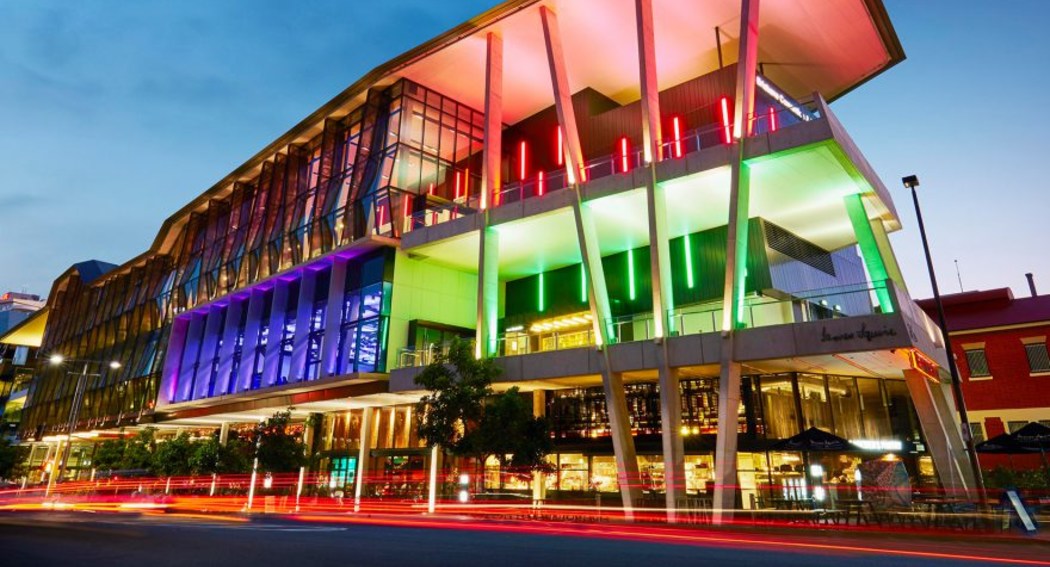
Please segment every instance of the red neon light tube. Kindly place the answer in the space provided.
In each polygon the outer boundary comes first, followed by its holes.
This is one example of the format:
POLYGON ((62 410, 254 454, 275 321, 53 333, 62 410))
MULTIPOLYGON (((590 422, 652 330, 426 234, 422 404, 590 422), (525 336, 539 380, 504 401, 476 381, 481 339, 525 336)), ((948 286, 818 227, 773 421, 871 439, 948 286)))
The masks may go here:
POLYGON ((526 177, 526 142, 521 140, 519 150, 519 181, 524 181, 526 177))
POLYGON ((560 167, 564 165, 564 143, 562 130, 559 125, 556 130, 557 134, 557 163, 560 167))
POLYGON ((620 141, 621 172, 625 173, 629 171, 629 160, 628 139, 625 135, 620 141))
POLYGON ((770 124, 770 128, 773 133, 777 130, 777 123, 776 114, 772 106, 768 108, 768 112, 770 124))
POLYGON ((683 151, 681 136, 681 129, 680 118, 676 116, 673 119, 674 150, 674 157, 678 158, 682 157, 683 151))
POLYGON ((544 195, 545 189, 545 180, 543 171, 539 171, 537 181, 537 196, 541 196, 544 195))
POLYGON ((722 97, 721 102, 722 118, 725 141, 726 144, 731 143, 732 138, 731 133, 730 121, 728 107, 728 101, 727 97, 722 97))

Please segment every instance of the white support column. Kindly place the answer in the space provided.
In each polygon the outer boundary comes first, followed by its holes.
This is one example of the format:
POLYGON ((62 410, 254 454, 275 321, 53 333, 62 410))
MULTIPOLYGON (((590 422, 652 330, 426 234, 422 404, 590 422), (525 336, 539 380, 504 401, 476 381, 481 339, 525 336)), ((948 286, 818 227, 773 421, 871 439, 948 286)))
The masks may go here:
POLYGON ((176 402, 192 399, 194 375, 199 355, 201 339, 204 331, 206 317, 202 315, 190 315, 180 363, 176 397, 176 402))
POLYGON ((713 522, 719 523, 731 516, 731 510, 736 507, 737 465, 737 427, 736 418, 740 403, 741 367, 735 358, 735 332, 741 325, 745 291, 749 211, 750 181, 749 166, 744 162, 743 139, 750 131, 750 118, 753 113, 758 42, 759 0, 741 0, 741 8, 734 130, 737 157, 732 161, 725 277, 723 291, 723 338, 719 387, 718 424, 716 447, 714 510, 713 522))
POLYGON ((946 383, 933 383, 921 373, 913 370, 905 370, 904 375, 927 444, 942 485, 947 489, 965 497, 964 491, 975 489, 975 482, 961 431, 961 425, 956 416, 950 385, 946 383))
POLYGON ((329 376, 339 373, 337 366, 339 357, 339 344, 341 329, 348 261, 337 257, 332 260, 324 336, 322 347, 323 351, 322 360, 322 375, 329 376))
POLYGON ((199 357, 199 366, 194 388, 194 399, 208 397, 209 383, 212 377, 212 364, 217 352, 218 344, 222 332, 224 312, 222 308, 211 308, 206 316, 199 357))
POLYGON ((362 411, 362 418, 360 430, 357 470, 355 481, 355 490, 354 511, 359 513, 361 499, 364 485, 367 480, 367 476, 369 472, 369 462, 371 434, 375 417, 375 408, 364 408, 362 411))
MULTIPOLYGON (((532 481, 532 492, 533 504, 537 505, 545 499, 546 493, 545 477, 542 473, 534 471, 532 481)), ((533 412, 533 417, 541 418, 546 416, 546 390, 535 390, 532 392, 533 412)))
POLYGON ((555 101, 556 111, 565 142, 566 162, 570 184, 574 185, 584 180, 582 174, 583 156, 568 79, 559 27, 555 11, 544 5, 540 5, 540 11, 555 101))
POLYGON ((298 298, 296 304, 296 324, 293 342, 293 350, 288 378, 288 382, 297 382, 305 379, 305 369, 312 316, 315 298, 314 294, 317 276, 316 271, 304 270, 300 281, 298 298))
POLYGON ((263 373, 261 382, 262 386, 273 386, 278 379, 281 344, 286 320, 286 313, 289 291, 288 283, 278 280, 274 285, 272 294, 268 336, 263 373))
POLYGON ((499 280, 498 276, 499 260, 499 235, 494 227, 485 226, 480 231, 476 334, 475 356, 480 359, 498 355, 499 280))
POLYGON ((486 64, 485 87, 483 157, 481 208, 486 209, 493 205, 501 184, 501 154, 502 129, 503 47, 502 38, 498 33, 489 32, 486 37, 486 64))
POLYGON ((266 293, 260 290, 252 290, 247 305, 248 311, 245 326, 244 342, 242 346, 241 357, 233 389, 236 394, 248 390, 254 369, 255 352, 258 345, 259 332, 262 325, 268 323, 262 321, 262 316, 265 311, 266 293))
POLYGON ((686 485, 683 438, 681 432, 682 423, 681 414, 681 395, 679 385, 679 374, 677 370, 668 367, 666 359, 666 350, 662 347, 658 352, 658 365, 661 413, 661 433, 664 469, 666 506, 668 523, 676 522, 678 502, 686 496, 686 485))
POLYGON ((441 469, 442 453, 440 446, 436 445, 432 447, 429 462, 428 503, 428 513, 433 514, 436 512, 436 508, 439 473, 441 469))
POLYGON ((229 422, 223 422, 220 427, 219 438, 219 444, 223 446, 227 445, 229 433, 229 422))
MULTIPOLYGON (((610 343, 611 314, 596 231, 589 209, 582 202, 578 185, 583 179, 583 156, 568 81, 563 50, 556 15, 548 6, 541 6, 540 10, 558 120, 564 135, 567 171, 575 194, 573 208, 582 258, 589 287, 588 291, 597 344, 601 347, 610 343)), ((611 369, 607 352, 603 347, 602 358, 603 385, 615 453, 621 495, 626 516, 631 519, 634 504, 640 495, 638 466, 621 374, 611 369)))
POLYGON ((232 375, 233 356, 238 338, 240 320, 247 306, 245 301, 232 299, 226 307, 225 325, 222 334, 222 344, 218 354, 220 362, 215 387, 216 396, 232 392, 236 377, 232 375))
POLYGON ((643 146, 645 163, 658 162, 663 160, 661 122, 662 116, 660 110, 653 17, 652 0, 635 0, 640 73, 643 146))

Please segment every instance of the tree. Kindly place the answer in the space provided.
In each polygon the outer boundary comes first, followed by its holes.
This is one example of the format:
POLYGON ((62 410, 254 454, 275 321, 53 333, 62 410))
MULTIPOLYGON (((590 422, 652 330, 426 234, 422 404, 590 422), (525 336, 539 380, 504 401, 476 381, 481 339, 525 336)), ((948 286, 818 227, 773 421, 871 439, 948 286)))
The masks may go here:
POLYGON ((286 411, 276 413, 270 418, 256 426, 253 432, 252 439, 255 444, 260 470, 275 473, 294 472, 306 464, 307 460, 304 443, 290 431, 291 412, 286 411))
POLYGON ((135 470, 139 469, 152 470, 152 459, 153 453, 156 448, 156 442, 155 437, 156 429, 151 427, 146 427, 138 432, 134 437, 125 440, 125 446, 119 468, 125 470, 135 470))
POLYGON ((24 475, 26 462, 29 455, 29 447, 14 444, 6 438, 0 437, 0 479, 14 479, 24 475))
POLYGON ((96 448, 92 461, 93 466, 98 470, 103 471, 112 470, 121 468, 124 455, 127 444, 124 437, 114 439, 110 439, 100 442, 96 448))
POLYGON ((480 421, 484 412, 484 400, 492 394, 490 385, 500 372, 490 359, 476 359, 468 342, 456 338, 450 345, 447 352, 441 354, 416 377, 415 382, 430 392, 417 403, 417 432, 429 448, 439 444, 452 454, 461 455, 475 454, 472 440, 467 439, 467 435, 480 421))
POLYGON ((205 474, 242 473, 250 471, 253 447, 245 440, 234 437, 229 439, 225 445, 220 444, 217 435, 195 444, 194 451, 190 458, 190 467, 195 474, 205 474))
POLYGON ((479 425, 468 437, 468 442, 476 446, 475 452, 485 457, 494 456, 515 475, 525 479, 530 478, 533 472, 553 472, 553 467, 547 462, 546 457, 553 449, 547 419, 533 416, 532 407, 522 397, 516 386, 491 399, 486 405, 483 416, 479 425))
POLYGON ((182 432, 173 438, 157 444, 151 458, 151 470, 157 475, 169 478, 177 476, 184 476, 191 473, 190 459, 195 450, 194 443, 187 432, 182 432))
POLYGON ((429 391, 417 405, 417 431, 428 446, 440 445, 453 455, 474 457, 480 465, 490 456, 496 457, 521 477, 530 477, 533 472, 549 472, 551 468, 544 458, 553 448, 546 419, 532 416, 531 407, 522 398, 516 387, 494 397, 491 382, 499 376, 500 370, 490 359, 476 360, 468 342, 457 340, 450 345, 447 354, 441 355, 417 376, 416 383, 429 391))

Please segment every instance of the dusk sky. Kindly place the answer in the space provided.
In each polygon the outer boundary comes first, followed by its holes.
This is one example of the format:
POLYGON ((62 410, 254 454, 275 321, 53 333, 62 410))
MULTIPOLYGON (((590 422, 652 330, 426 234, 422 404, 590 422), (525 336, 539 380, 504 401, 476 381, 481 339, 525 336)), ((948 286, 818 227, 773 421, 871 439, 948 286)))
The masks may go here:
MULTIPOLYGON (((159 2, 0 0, 0 253, 0 291, 25 289, 44 296, 55 278, 75 262, 93 258, 120 264, 146 250, 165 219, 370 69, 496 4, 493 0, 417 0, 293 2, 159 2)), ((953 260, 958 260, 966 289, 1012 286, 1017 296, 1028 294, 1023 273, 1031 271, 1044 292, 1050 292, 1050 264, 1047 251, 1050 205, 1040 163, 1050 155, 1046 67, 1050 44, 1044 23, 1050 18, 1050 1, 1015 0, 1008 3, 887 0, 887 6, 908 59, 833 104, 833 109, 891 191, 905 228, 892 237, 913 297, 927 297, 930 289, 909 194, 900 185, 900 176, 917 173, 942 292, 959 291, 953 260)))

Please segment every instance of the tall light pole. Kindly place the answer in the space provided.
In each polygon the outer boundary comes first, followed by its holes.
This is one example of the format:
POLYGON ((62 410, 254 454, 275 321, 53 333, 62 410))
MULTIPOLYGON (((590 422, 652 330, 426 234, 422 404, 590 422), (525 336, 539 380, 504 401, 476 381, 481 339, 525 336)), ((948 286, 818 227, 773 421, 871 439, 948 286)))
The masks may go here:
POLYGON ((59 354, 54 354, 49 357, 49 364, 59 366, 67 362, 83 363, 82 371, 78 375, 76 387, 71 405, 67 429, 66 442, 59 465, 57 473, 53 467, 48 479, 48 484, 44 495, 49 495, 56 484, 64 475, 71 450, 73 436, 86 388, 86 384, 88 376, 97 376, 101 374, 89 374, 88 370, 91 364, 106 365, 111 369, 120 369, 121 363, 114 361, 106 362, 82 359, 67 359, 59 354))
POLYGON ((971 432, 959 374, 952 348, 943 305, 935 273, 919 201, 916 189, 920 184, 916 175, 910 175, 902 178, 903 185, 911 191, 918 224, 938 317, 938 323, 944 339, 953 392, 961 424, 961 432, 969 458, 978 493, 983 496, 984 492, 984 484, 971 432))

